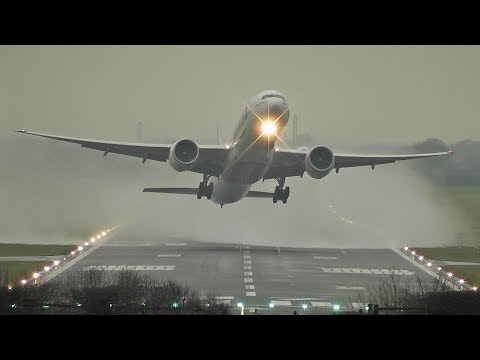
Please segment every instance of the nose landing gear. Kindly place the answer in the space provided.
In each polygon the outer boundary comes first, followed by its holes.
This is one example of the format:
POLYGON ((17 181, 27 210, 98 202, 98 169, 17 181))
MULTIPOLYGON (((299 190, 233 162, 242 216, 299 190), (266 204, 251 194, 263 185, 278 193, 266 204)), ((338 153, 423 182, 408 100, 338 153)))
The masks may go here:
POLYGON ((275 189, 273 196, 273 203, 277 203, 278 200, 281 200, 284 204, 287 202, 289 195, 290 189, 288 186, 284 188, 283 187, 285 183, 285 178, 276 178, 276 179, 279 183, 279 184, 275 189))
POLYGON ((199 185, 197 193, 197 199, 201 199, 204 195, 208 200, 210 200, 213 192, 213 183, 208 184, 208 181, 210 177, 210 175, 204 174, 203 179, 203 180, 199 185))

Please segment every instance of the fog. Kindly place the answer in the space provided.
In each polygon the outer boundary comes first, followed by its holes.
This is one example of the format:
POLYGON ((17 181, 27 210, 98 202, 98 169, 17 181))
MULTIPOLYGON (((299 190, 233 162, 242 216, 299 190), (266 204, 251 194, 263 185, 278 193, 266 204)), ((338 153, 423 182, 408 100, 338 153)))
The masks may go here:
MULTIPOLYGON (((8 172, 2 170, 1 185, 0 241, 24 243, 77 243, 105 226, 120 225, 121 236, 108 244, 125 245, 144 245, 168 242, 172 239, 282 246, 362 248, 380 248, 408 245, 443 245, 452 243, 463 225, 459 214, 455 208, 446 208, 432 193, 433 185, 405 163, 389 164, 376 167, 374 171, 369 168, 343 169, 337 174, 333 173, 318 181, 307 176, 287 179, 287 185, 292 188, 288 204, 274 204, 268 199, 248 198, 222 208, 204 199, 198 201, 195 196, 143 193, 143 187, 167 186, 196 187, 201 179, 199 174, 176 172, 164 163, 151 161, 141 164, 142 160, 109 153, 104 159, 103 153, 74 145, 14 133, 0 138, 0 162, 8 172)), ((273 191, 277 181, 268 180, 254 185, 256 190, 273 191)))
MULTIPOLYGON (((365 248, 410 245, 436 245, 453 243, 465 225, 457 209, 448 207, 434 195, 434 185, 408 162, 365 168, 344 169, 319 180, 304 177, 286 179, 291 190, 288 204, 272 204, 271 200, 248 198, 224 208, 194 196, 142 193, 143 187, 178 186, 197 187, 201 179, 199 174, 177 173, 166 164, 110 154, 104 158, 102 153, 75 145, 13 133, 18 128, 69 136, 124 141, 135 140, 137 121, 143 121, 145 140, 171 142, 183 136, 204 142, 214 141, 216 123, 220 124, 223 137, 229 136, 246 102, 263 89, 277 89, 285 95, 299 119, 298 132, 338 151, 360 149, 363 154, 380 143, 385 150, 408 146, 435 136, 449 143, 467 138, 478 139, 480 134, 478 91, 480 82, 480 47, 470 46, 117 46, 0 46, 0 242, 36 243, 76 243, 107 225, 121 225, 122 236, 109 243, 143 245, 170 241, 171 238, 281 246, 358 247, 365 248)), ((254 184, 253 190, 274 190, 276 181, 254 184)))

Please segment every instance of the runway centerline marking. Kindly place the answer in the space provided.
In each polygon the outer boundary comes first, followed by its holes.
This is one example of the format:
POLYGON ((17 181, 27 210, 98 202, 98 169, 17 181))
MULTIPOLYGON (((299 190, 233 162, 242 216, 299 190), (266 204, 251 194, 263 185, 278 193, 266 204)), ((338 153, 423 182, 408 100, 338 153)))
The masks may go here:
POLYGON ((251 264, 251 260, 244 260, 244 264, 251 264))
POLYGON ((244 270, 251 270, 252 268, 252 266, 250 265, 244 265, 244 270))
POLYGON ((256 296, 256 292, 246 292, 246 296, 256 296))
POLYGON ((250 259, 250 255, 244 255, 244 259, 250 259))
POLYGON ((253 283, 253 278, 244 278, 244 282, 247 283, 253 283))
POLYGON ((178 257, 182 256, 182 254, 158 254, 157 257, 178 257))
POLYGON ((313 256, 314 259, 325 260, 336 260, 339 258, 332 256, 313 256))
POLYGON ((245 289, 248 290, 255 290, 255 285, 245 285, 245 289))
POLYGON ((244 272, 244 276, 252 276, 253 274, 253 272, 249 271, 251 272, 244 272))
POLYGON ((185 246, 188 244, 186 243, 166 243, 163 245, 170 246, 185 246))

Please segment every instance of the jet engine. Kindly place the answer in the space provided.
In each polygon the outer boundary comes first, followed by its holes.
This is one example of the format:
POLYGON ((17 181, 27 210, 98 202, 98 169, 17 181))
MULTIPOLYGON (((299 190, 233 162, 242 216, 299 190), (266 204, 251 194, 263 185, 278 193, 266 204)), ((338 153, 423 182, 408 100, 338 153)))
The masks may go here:
POLYGON ((335 157, 332 151, 328 148, 324 146, 316 146, 310 150, 307 154, 305 158, 305 168, 307 173, 313 178, 320 179, 328 175, 333 168, 335 163, 335 157))
POLYGON ((175 142, 170 149, 169 157, 168 162, 173 169, 180 172, 188 170, 192 168, 197 160, 199 156, 199 148, 197 144, 193 141, 188 139, 182 139, 175 142))

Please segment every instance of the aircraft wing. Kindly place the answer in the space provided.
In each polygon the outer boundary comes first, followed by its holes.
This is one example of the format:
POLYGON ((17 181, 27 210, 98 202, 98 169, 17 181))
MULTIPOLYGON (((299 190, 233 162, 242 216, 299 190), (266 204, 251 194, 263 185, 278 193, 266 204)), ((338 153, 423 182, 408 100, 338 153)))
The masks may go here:
MULTIPOLYGON (((93 140, 52 135, 33 132, 25 130, 19 130, 15 132, 53 139, 56 140, 78 144, 85 148, 103 151, 105 156, 109 153, 113 153, 141 158, 143 163, 147 160, 152 160, 165 162, 168 160, 171 144, 155 144, 133 143, 93 140)), ((203 146, 199 145, 199 157, 195 165, 190 171, 201 173, 207 173, 214 176, 218 176, 224 167, 227 154, 226 149, 220 145, 213 145, 203 146)))
MULTIPOLYGON (((367 166, 375 167, 377 165, 391 163, 402 160, 407 160, 448 155, 452 154, 451 150, 446 152, 397 155, 369 155, 347 154, 335 154, 335 161, 334 168, 337 169, 350 167, 367 166)), ((302 176, 305 171, 305 157, 308 151, 302 150, 281 150, 277 151, 270 167, 265 174, 264 179, 295 176, 302 176)))

